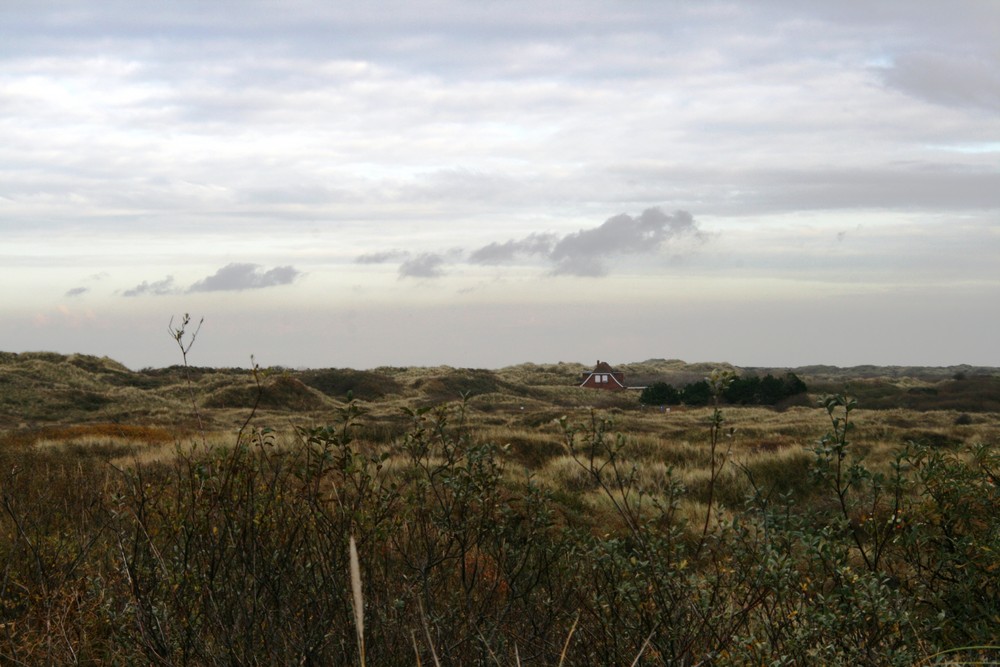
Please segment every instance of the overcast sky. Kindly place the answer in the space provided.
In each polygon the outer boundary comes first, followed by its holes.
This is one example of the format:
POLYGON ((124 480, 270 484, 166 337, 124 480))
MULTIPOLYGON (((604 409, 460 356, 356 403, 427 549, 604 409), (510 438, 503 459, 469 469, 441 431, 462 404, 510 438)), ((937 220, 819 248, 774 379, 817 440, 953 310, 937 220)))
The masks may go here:
POLYGON ((190 358, 196 365, 249 366, 251 353, 261 365, 368 368, 383 365, 503 366, 516 363, 674 358, 751 366, 1000 364, 1000 2, 985 0, 552 1, 180 2, 0 1, 0 349, 107 355, 135 368, 180 362, 167 324, 187 312, 206 321, 190 358))

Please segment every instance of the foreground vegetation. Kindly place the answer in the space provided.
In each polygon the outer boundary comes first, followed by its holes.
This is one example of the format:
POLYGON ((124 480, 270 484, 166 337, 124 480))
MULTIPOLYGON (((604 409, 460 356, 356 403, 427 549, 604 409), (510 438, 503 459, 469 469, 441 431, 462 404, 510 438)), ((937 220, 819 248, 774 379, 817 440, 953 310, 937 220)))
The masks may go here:
MULTIPOLYGON (((781 412, 753 406, 642 411, 635 400, 540 385, 514 395, 484 373, 407 378, 400 368, 394 392, 419 382, 424 394, 398 399, 333 401, 294 412, 277 410, 294 396, 314 396, 282 375, 244 374, 239 382, 199 385, 206 371, 168 390, 176 396, 168 419, 152 420, 134 403, 135 423, 105 421, 10 428, 0 441, 0 661, 13 664, 386 664, 913 665, 998 656, 989 649, 1000 623, 1000 506, 997 414, 973 411, 861 410, 843 394, 781 412), (358 641, 349 546, 357 546, 364 612, 363 644, 358 641), (464 401, 437 401, 450 387, 477 385, 464 401)), ((716 372, 710 382, 721 397, 729 377, 716 372)), ((940 390, 968 379, 945 378, 940 390)))

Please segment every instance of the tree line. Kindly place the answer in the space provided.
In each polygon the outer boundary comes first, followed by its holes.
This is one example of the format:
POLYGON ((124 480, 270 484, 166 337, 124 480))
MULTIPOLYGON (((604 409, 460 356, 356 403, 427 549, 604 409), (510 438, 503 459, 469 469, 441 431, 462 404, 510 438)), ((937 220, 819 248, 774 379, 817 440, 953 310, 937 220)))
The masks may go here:
MULTIPOLYGON (((775 405, 787 398, 808 392, 806 384, 791 371, 780 377, 776 377, 770 374, 764 376, 748 375, 735 378, 721 391, 720 400, 725 403, 739 405, 775 405)), ((705 379, 685 385, 679 389, 665 382, 658 382, 644 388, 640 396, 640 402, 645 405, 677 405, 702 406, 710 404, 713 399, 712 386, 705 379)))

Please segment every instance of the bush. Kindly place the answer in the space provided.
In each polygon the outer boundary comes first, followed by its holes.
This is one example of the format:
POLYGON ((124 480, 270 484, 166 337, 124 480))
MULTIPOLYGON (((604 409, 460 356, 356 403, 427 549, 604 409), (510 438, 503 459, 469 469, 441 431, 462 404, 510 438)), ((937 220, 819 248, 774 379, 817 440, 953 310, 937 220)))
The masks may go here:
MULTIPOLYGON (((690 489, 669 468, 656 478, 640 475, 628 436, 594 413, 580 425, 563 418, 561 449, 586 495, 546 488, 532 477, 507 474, 507 453, 467 426, 465 404, 405 410, 406 431, 383 449, 357 438, 367 418, 358 402, 342 406, 329 426, 298 429, 292 447, 281 446, 267 428, 248 429, 229 447, 181 449, 169 462, 112 467, 101 458, 33 447, 26 433, 0 447, 0 658, 10 664, 361 664, 361 649, 356 641, 348 544, 354 539, 360 557, 367 664, 465 664, 649 664, 920 665, 947 648, 990 645, 1000 610, 996 573, 1000 568, 1000 456, 989 446, 944 449, 914 443, 898 450, 888 466, 868 465, 853 439, 854 400, 842 395, 823 399, 830 430, 812 446, 777 458, 737 461, 731 454, 732 431, 717 408, 705 424, 706 474, 690 489)), ((528 436, 515 445, 517 457, 531 456, 528 436)))

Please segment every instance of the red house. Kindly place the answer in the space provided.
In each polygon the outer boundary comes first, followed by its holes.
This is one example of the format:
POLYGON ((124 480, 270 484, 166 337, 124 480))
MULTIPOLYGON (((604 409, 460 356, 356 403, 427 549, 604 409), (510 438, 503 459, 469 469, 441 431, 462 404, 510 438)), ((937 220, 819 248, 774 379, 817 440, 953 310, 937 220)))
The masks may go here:
POLYGON ((610 390, 622 390, 626 389, 624 374, 615 370, 606 362, 598 360, 596 367, 593 371, 583 373, 581 387, 610 390))

